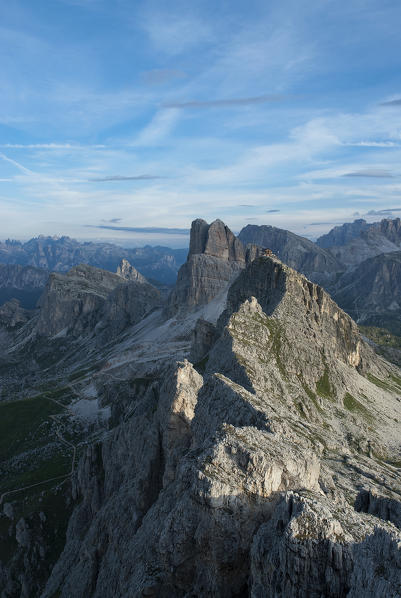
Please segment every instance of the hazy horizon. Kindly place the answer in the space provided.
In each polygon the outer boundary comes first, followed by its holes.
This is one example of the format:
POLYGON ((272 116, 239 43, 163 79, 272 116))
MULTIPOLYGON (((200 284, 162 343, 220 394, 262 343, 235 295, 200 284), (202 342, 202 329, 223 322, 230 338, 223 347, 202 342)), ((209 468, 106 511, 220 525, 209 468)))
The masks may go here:
MULTIPOLYGON (((113 233, 120 232, 122 236, 102 236, 94 232, 93 235, 81 236, 66 233, 62 234, 47 234, 41 233, 25 236, 0 236, 0 242, 11 240, 26 242, 34 238, 42 237, 55 237, 59 238, 63 236, 69 237, 80 242, 110 243, 127 248, 133 248, 142 247, 147 245, 154 246, 163 246, 175 249, 185 249, 189 247, 190 230, 190 226, 186 229, 179 229, 179 234, 173 232, 178 229, 161 229, 155 226, 160 232, 154 232, 144 228, 137 227, 137 231, 122 230, 118 231, 118 227, 109 227, 113 233), (129 232, 130 236, 124 236, 129 232)), ((279 227, 304 237, 314 242, 322 235, 328 232, 336 226, 341 226, 342 223, 319 223, 320 233, 313 235, 300 232, 283 227, 279 227)), ((398 218, 397 214, 383 214, 379 219, 377 216, 368 214, 363 218, 370 224, 386 218, 398 218)), ((231 230, 235 235, 239 234, 242 228, 249 224, 254 224, 258 225, 263 223, 251 223, 247 222, 241 228, 231 230)), ((103 227, 92 227, 96 230, 103 227)), ((106 225, 104 229, 109 229, 106 225)))

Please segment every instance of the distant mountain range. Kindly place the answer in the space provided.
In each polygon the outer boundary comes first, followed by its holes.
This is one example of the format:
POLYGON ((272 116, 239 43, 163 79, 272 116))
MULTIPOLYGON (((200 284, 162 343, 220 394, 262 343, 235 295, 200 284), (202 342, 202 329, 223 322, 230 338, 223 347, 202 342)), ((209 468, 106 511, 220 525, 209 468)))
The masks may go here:
POLYGON ((127 249, 110 243, 79 242, 66 236, 60 237, 48 237, 40 236, 23 243, 16 241, 6 241, 0 244, 0 263, 9 264, 29 265, 49 271, 67 272, 73 267, 83 263, 107 270, 115 272, 122 259, 126 259, 132 264, 146 277, 150 279, 155 279, 164 284, 174 284, 179 267, 186 261, 187 249, 173 249, 159 246, 127 249))
POLYGON ((324 286, 329 285, 335 278, 337 274, 345 269, 342 263, 337 260, 331 253, 326 250, 321 248, 311 241, 289 231, 270 226, 264 226, 248 225, 239 232, 239 238, 245 245, 250 243, 271 249, 275 255, 285 263, 291 267, 304 274, 313 281, 324 286))
MULTIPOLYGON (((209 292, 206 287, 219 285, 218 277, 222 276, 223 283, 230 275, 231 269, 255 256, 256 247, 269 248, 285 263, 325 288, 345 311, 351 314, 360 324, 384 326, 396 334, 401 334, 400 316, 401 312, 399 294, 400 287, 399 260, 401 249, 401 222, 399 218, 370 224, 361 219, 335 227, 327 234, 319 238, 316 243, 286 230, 270 226, 246 225, 237 236, 245 248, 239 252, 235 237, 231 240, 230 250, 235 258, 231 258, 223 273, 216 271, 215 279, 201 282, 206 286, 204 291, 193 289, 194 297, 200 292, 209 292)), ((0 263, 8 264, 0 269, 0 304, 11 298, 18 298, 24 308, 33 308, 51 271, 66 272, 80 264, 85 264, 114 272, 124 258, 149 280, 158 286, 175 284, 179 267, 185 262, 188 250, 146 246, 142 248, 127 249, 108 243, 79 242, 68 237, 46 237, 40 236, 25 243, 10 240, 0 244, 0 263)), ((219 247, 211 247, 207 237, 209 228, 204 221, 198 220, 199 234, 206 255, 219 256, 219 247)), ((198 270, 199 280, 203 280, 198 248, 190 247, 190 258, 185 267, 198 270)), ((178 305, 180 301, 180 293, 184 295, 188 292, 179 281, 173 300, 178 305)), ((213 238, 220 242, 226 238, 224 225, 213 238)), ((166 287, 161 291, 166 295, 168 291, 166 287)))
MULTIPOLYGON (((338 228, 332 239, 337 239, 337 244, 329 246, 327 250, 340 262, 347 268, 356 266, 366 259, 370 258, 383 253, 389 253, 401 250, 401 220, 398 218, 393 220, 385 219, 380 222, 371 224, 364 226, 360 222, 354 230, 353 235, 349 240, 343 243, 339 242, 342 236, 345 240, 350 233, 348 227, 353 225, 344 225, 338 228), (359 234, 355 233, 360 226, 359 234)), ((317 240, 317 244, 322 243, 321 238, 317 240)))

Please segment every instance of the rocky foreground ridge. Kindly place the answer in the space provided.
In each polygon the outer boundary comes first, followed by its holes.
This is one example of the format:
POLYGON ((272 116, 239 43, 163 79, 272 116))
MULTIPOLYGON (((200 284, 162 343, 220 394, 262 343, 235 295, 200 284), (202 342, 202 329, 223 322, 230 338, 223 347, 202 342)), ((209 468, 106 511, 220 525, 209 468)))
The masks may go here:
MULTIPOLYGON (((209 225, 200 219, 193 223, 190 252, 168 304, 143 313, 142 319, 126 324, 106 349, 96 344, 96 325, 84 339, 85 326, 72 324, 72 330, 102 365, 78 378, 81 391, 91 388, 93 399, 111 414, 103 434, 82 449, 82 455, 71 479, 72 510, 63 550, 47 581, 41 587, 30 570, 18 575, 5 562, 0 569, 4 597, 29 596, 29 585, 42 598, 111 598, 131 596, 185 597, 189 596, 315 598, 397 597, 401 595, 401 371, 375 355, 360 336, 356 324, 333 301, 324 290, 274 257, 259 256, 254 248, 245 249, 220 220, 209 225)), ((96 282, 96 271, 83 278, 102 296, 102 288, 115 282, 96 282)), ((43 302, 40 310, 58 314, 59 303, 43 302)), ((79 272, 73 272, 74 297, 80 298, 79 272)), ((25 563, 33 562, 33 546, 25 547, 25 563)), ((111 329, 124 299, 102 331, 111 329)), ((85 308, 75 317, 71 306, 69 322, 79 322, 85 308)), ((25 328, 32 335, 32 320, 25 328)), ((16 360, 18 346, 11 351, 16 360)))

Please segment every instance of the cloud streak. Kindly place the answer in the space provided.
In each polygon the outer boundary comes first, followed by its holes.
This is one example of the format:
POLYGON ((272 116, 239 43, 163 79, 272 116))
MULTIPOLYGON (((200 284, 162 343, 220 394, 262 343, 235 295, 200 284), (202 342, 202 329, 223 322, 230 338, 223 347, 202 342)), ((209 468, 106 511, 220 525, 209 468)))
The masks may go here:
POLYGON ((19 170, 25 174, 31 175, 35 174, 30 170, 26 168, 18 162, 6 156, 4 153, 0 153, 0 158, 16 167, 19 170))
POLYGON ((88 179, 88 182, 108 182, 131 181, 136 181, 165 179, 167 177, 145 174, 140 175, 129 176, 117 175, 112 175, 103 177, 88 179))
POLYGON ((394 178, 394 175, 390 171, 383 169, 375 169, 371 169, 361 170, 345 173, 340 176, 347 177, 357 177, 378 178, 394 178))
POLYGON ((401 108, 401 98, 397 98, 392 100, 380 103, 381 106, 390 107, 396 107, 400 106, 401 108))
POLYGON ((392 214, 394 212, 401 212, 401 208, 394 208, 390 209, 372 210, 371 210, 366 213, 366 216, 373 216, 371 215, 378 216, 388 216, 392 214))
POLYGON ((89 148, 92 149, 103 149, 107 147, 101 144, 89 145, 84 145, 64 143, 63 144, 55 143, 49 143, 27 144, 13 144, 9 143, 7 144, 0 144, 0 147, 12 149, 30 149, 63 150, 85 150, 89 148))
POLYGON ((190 231, 189 229, 173 228, 151 227, 126 227, 122 226, 102 225, 88 225, 83 225, 87 228, 91 228, 111 230, 119 231, 140 233, 147 234, 155 234, 178 235, 189 235, 190 231))
POLYGON ((165 108, 189 109, 194 108, 222 108, 236 106, 244 106, 285 101, 289 96, 274 94, 266 94, 264 95, 250 97, 225 99, 219 100, 206 100, 208 101, 195 100, 183 102, 175 102, 164 104, 165 108))

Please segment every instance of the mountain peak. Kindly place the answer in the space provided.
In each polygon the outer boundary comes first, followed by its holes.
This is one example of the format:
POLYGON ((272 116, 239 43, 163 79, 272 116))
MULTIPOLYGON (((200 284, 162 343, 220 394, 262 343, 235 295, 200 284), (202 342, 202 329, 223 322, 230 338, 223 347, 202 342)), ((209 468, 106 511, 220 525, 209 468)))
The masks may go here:
POLYGON ((245 262, 245 251, 243 245, 235 236, 229 228, 218 218, 209 225, 205 220, 197 219, 192 222, 190 241, 189 255, 203 254, 230 260, 231 261, 245 262))
POLYGON ((192 221, 189 251, 187 261, 179 270, 176 287, 170 297, 167 313, 171 316, 179 310, 207 304, 222 291, 226 289, 228 285, 245 266, 246 251, 242 243, 221 220, 216 220, 210 224, 200 218, 192 221))
POLYGON ((125 259, 122 259, 117 269, 116 274, 121 277, 127 280, 143 283, 147 282, 145 277, 137 271, 135 267, 131 265, 129 261, 125 259))

